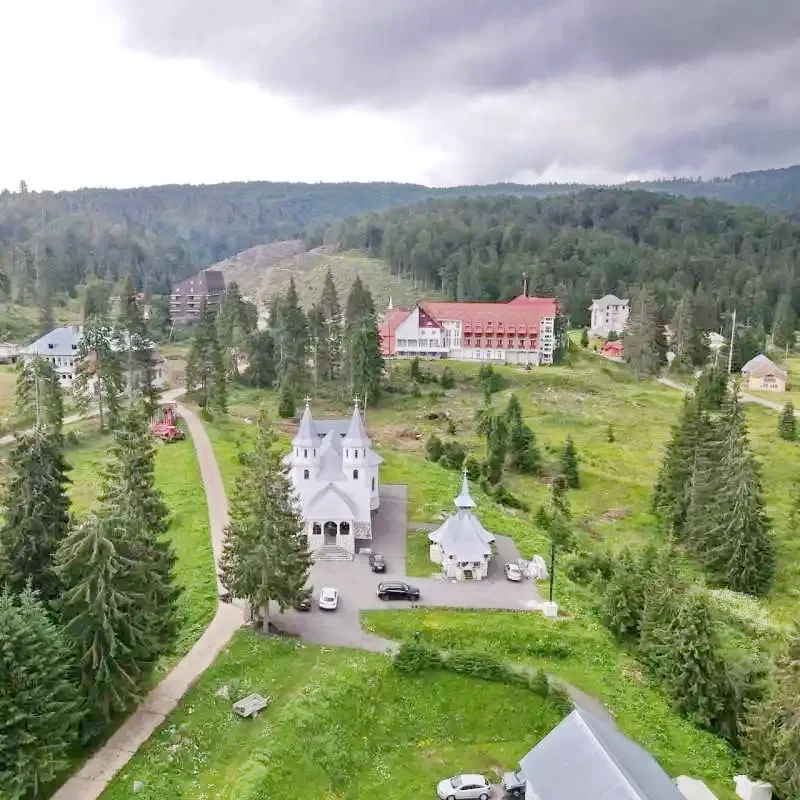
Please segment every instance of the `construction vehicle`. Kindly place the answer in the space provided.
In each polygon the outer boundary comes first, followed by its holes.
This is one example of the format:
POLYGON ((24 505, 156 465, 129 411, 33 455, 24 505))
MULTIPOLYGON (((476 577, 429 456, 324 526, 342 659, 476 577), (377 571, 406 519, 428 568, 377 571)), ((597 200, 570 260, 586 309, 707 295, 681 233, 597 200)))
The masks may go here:
POLYGON ((161 407, 160 412, 150 420, 149 431, 150 435, 165 442, 172 442, 184 439, 185 435, 184 430, 177 425, 177 416, 175 404, 166 404, 161 407))

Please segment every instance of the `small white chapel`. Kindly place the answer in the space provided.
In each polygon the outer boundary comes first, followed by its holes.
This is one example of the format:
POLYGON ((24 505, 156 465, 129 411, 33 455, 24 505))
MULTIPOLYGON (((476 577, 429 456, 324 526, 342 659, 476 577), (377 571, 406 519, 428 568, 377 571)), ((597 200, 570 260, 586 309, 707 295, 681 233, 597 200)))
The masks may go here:
POLYGON ((306 398, 305 407, 298 430, 292 442, 292 450, 283 458, 300 504, 309 544, 309 550, 321 556, 351 555, 372 538, 372 518, 379 508, 379 469, 383 459, 372 448, 356 398, 351 419, 314 420, 310 408, 310 399, 306 398))
POLYGON ((441 565, 443 578, 459 580, 482 580, 487 576, 489 564, 493 554, 492 545, 495 541, 495 536, 484 528, 474 512, 476 504, 470 494, 466 470, 464 469, 461 493, 453 500, 457 510, 438 528, 429 534, 429 555, 432 562, 441 565))

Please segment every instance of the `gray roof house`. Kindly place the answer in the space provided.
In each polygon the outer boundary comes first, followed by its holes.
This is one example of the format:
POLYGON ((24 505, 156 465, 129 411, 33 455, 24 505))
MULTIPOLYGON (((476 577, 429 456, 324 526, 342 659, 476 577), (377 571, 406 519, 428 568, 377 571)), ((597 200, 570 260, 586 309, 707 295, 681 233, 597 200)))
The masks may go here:
POLYGON ((685 800, 669 776, 649 753, 621 733, 611 722, 600 719, 582 708, 576 708, 519 762, 526 781, 526 800, 645 800, 685 800))

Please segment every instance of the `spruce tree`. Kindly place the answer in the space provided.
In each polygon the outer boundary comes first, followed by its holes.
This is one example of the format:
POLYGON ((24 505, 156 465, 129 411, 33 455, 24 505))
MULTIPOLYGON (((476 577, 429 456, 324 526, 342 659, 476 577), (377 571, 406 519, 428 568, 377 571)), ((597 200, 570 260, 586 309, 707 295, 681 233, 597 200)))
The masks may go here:
POLYGON ((514 426, 522 423, 522 410, 520 402, 516 395, 512 393, 509 398, 505 413, 505 420, 509 428, 513 428, 514 426))
POLYGON ((327 328, 327 339, 328 361, 325 367, 325 380, 334 380, 339 374, 342 368, 343 348, 342 338, 343 334, 342 312, 330 267, 326 274, 319 305, 327 328))
POLYGON ((0 529, 0 583, 6 583, 14 592, 20 592, 29 581, 45 602, 55 600, 60 591, 60 583, 54 570, 53 557, 60 543, 66 535, 70 524, 69 499, 66 493, 68 467, 63 458, 61 434, 39 430, 17 437, 8 459, 8 477, 4 501, 3 523, 0 529))
POLYGON ((661 365, 660 336, 658 321, 658 310, 655 299, 647 289, 640 289, 633 301, 625 336, 625 359, 634 368, 637 380, 656 373, 661 365))
POLYGON ((223 583, 235 596, 248 599, 251 608, 265 608, 264 623, 265 630, 268 623, 270 601, 277 602, 281 612, 309 593, 306 584, 311 564, 303 522, 297 508, 291 485, 281 463, 280 454, 274 449, 275 437, 269 424, 263 416, 259 419, 258 436, 254 452, 237 481, 230 508, 230 519, 220 566, 223 583))
POLYGON ((772 330, 774 347, 790 349, 795 345, 795 329, 796 317, 792 303, 792 298, 790 293, 784 293, 781 296, 776 307, 772 330))
POLYGON ((675 357, 676 366, 691 366, 690 349, 690 343, 694 335, 695 328, 694 323, 693 294, 691 290, 687 290, 682 297, 677 306, 672 322, 672 329, 673 333, 672 346, 675 357))
POLYGON ((297 396, 306 390, 308 383, 308 371, 307 364, 309 340, 307 319, 300 306, 294 281, 291 277, 286 294, 280 304, 280 314, 278 322, 278 340, 279 353, 278 374, 280 386, 287 389, 297 396))
POLYGON ((580 343, 583 348, 588 348, 589 344, 589 336, 587 328, 582 328, 580 343))
POLYGON ((186 383, 188 392, 197 392, 199 405, 206 410, 216 409, 225 412, 227 403, 227 392, 225 372, 215 321, 214 311, 203 298, 201 302, 200 314, 187 363, 186 372, 186 383))
POLYGON ((572 438, 568 434, 560 458, 560 470, 566 481, 568 488, 575 489, 579 488, 580 484, 580 480, 578 466, 577 452, 572 438))
POLYGON ((800 624, 795 623, 795 627, 789 639, 788 646, 775 662, 767 695, 762 702, 754 703, 749 707, 745 722, 744 751, 755 775, 773 784, 776 793, 785 799, 800 797, 800 624))
POLYGON ((151 638, 147 615, 142 609, 143 597, 137 590, 138 580, 133 575, 138 565, 118 552, 115 542, 123 541, 124 530, 116 518, 91 515, 62 542, 57 557, 59 575, 65 587, 59 602, 60 611, 79 661, 81 681, 90 714, 85 734, 90 737, 111 720, 112 716, 132 706, 140 697, 143 680, 152 666, 152 655, 157 649, 151 638))
POLYGON ((37 427, 43 426, 56 432, 61 432, 63 420, 63 399, 58 377, 51 365, 46 359, 37 356, 30 359, 19 359, 17 366, 16 395, 16 410, 20 419, 34 419, 37 427))
POLYGON ((363 397, 366 403, 376 402, 380 395, 381 381, 384 369, 380 338, 373 300, 370 294, 357 276, 348 297, 345 329, 344 333, 345 351, 345 371, 352 394, 363 397))
POLYGON ((258 388, 269 388, 274 385, 276 378, 276 350, 274 338, 270 330, 266 329, 253 332, 248 338, 246 348, 248 364, 245 377, 249 384, 258 388))
POLYGON ((73 391, 79 409, 85 410, 93 399, 98 404, 100 430, 104 428, 106 411, 108 422, 112 429, 116 426, 121 406, 121 396, 125 387, 123 369, 117 337, 110 323, 103 317, 90 317, 86 322, 81 339, 78 344, 78 363, 73 391))
POLYGON ((231 282, 227 288, 225 298, 220 308, 218 323, 218 337, 226 376, 233 381, 239 376, 239 362, 246 349, 248 338, 256 329, 257 323, 257 308, 242 297, 237 282, 231 282))
POLYGON ((604 590, 601 614, 604 624, 618 640, 638 640, 640 624, 646 589, 641 572, 637 568, 636 560, 630 551, 625 550, 616 560, 612 577, 608 582, 604 590))
POLYGON ((689 510, 689 545, 714 578, 733 590, 758 595, 766 593, 771 586, 775 570, 775 551, 764 503, 759 467, 749 446, 743 409, 734 390, 718 426, 719 433, 709 453, 704 471, 704 481, 689 510))
POLYGON ((139 609, 146 618, 148 636, 154 647, 147 660, 153 660, 170 649, 174 641, 178 626, 176 605, 180 591, 176 585, 174 570, 176 557, 170 542, 164 538, 169 526, 169 512, 155 481, 153 443, 148 433, 146 412, 143 403, 128 409, 115 433, 109 461, 102 472, 103 485, 100 498, 103 516, 114 519, 115 525, 108 530, 121 536, 113 541, 116 549, 132 565, 130 588, 141 599, 139 609))
POLYGON ((779 423, 779 434, 781 438, 789 441, 793 441, 797 438, 796 427, 796 420, 794 407, 792 401, 787 401, 783 408, 779 423))
POLYGON ((512 425, 509 432, 508 444, 509 456, 509 465, 520 473, 534 475, 539 475, 542 470, 542 460, 540 452, 537 446, 535 436, 530 427, 520 421, 512 425))
POLYGON ((39 797, 42 786, 52 781, 67 764, 70 749, 76 741, 83 709, 82 698, 73 677, 73 661, 61 631, 52 622, 43 604, 29 587, 16 596, 6 588, 0 593, 0 796, 9 800, 39 797))
POLYGON ((312 356, 315 383, 328 380, 330 373, 329 369, 330 357, 330 344, 328 338, 328 328, 321 305, 315 304, 308 313, 309 336, 310 348, 312 356))

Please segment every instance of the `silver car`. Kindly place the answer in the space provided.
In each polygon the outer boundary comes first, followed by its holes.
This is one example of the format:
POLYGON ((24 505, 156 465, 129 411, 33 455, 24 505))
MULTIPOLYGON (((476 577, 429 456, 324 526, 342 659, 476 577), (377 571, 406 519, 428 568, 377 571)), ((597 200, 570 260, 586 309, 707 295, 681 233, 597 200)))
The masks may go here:
POLYGON ((483 776, 478 774, 462 774, 440 781, 437 787, 437 793, 439 800, 487 800, 491 797, 492 791, 487 779, 483 776))

